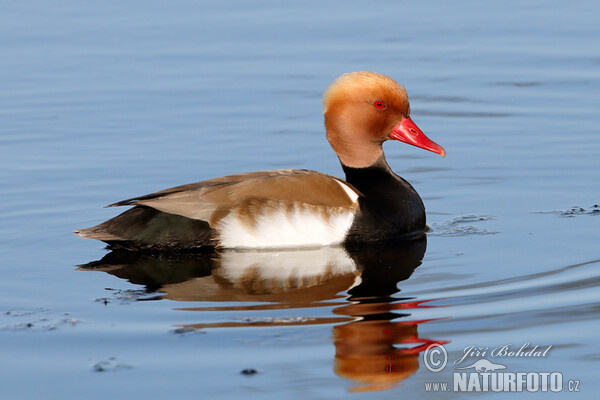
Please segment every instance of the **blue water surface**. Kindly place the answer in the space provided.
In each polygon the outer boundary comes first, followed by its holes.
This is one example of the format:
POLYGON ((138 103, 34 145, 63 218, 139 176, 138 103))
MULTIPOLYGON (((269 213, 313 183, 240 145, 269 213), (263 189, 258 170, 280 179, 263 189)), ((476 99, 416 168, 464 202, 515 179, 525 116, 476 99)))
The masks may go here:
MULTIPOLYGON (((423 398, 443 396, 425 391, 426 382, 451 382, 454 365, 436 374, 426 368, 420 351, 410 356, 394 350, 433 342, 444 343, 451 361, 460 357, 466 347, 553 346, 545 358, 493 358, 513 372, 559 371, 566 380, 580 380, 580 393, 561 393, 591 399, 600 388, 597 377, 600 292, 600 157, 599 122, 600 64, 600 4, 592 1, 416 2, 167 2, 151 1, 6 2, 0 6, 0 267, 0 395, 1 399, 211 398, 423 398), (446 158, 395 142, 384 145, 391 167, 413 184, 425 201, 431 231, 422 265, 405 277, 389 278, 401 290, 376 303, 390 314, 373 324, 351 325, 378 313, 348 290, 355 277, 345 269, 313 290, 290 293, 238 289, 229 266, 241 266, 241 260, 212 267, 214 272, 184 274, 178 263, 143 269, 112 267, 90 272, 79 266, 104 257, 103 243, 75 238, 71 230, 96 224, 116 214, 103 205, 168 187, 238 172, 278 168, 306 168, 341 176, 339 162, 325 140, 320 95, 337 75, 360 69, 387 74, 405 85, 411 100, 412 118, 428 136, 446 148, 446 158), (383 342, 399 360, 390 375, 374 361, 376 368, 350 372, 349 365, 370 365, 362 350, 383 342), (394 340, 373 339, 379 332, 395 332, 394 340)), ((308 255, 286 258, 308 266, 308 255)), ((525 395, 544 398, 551 394, 537 391, 525 395)))

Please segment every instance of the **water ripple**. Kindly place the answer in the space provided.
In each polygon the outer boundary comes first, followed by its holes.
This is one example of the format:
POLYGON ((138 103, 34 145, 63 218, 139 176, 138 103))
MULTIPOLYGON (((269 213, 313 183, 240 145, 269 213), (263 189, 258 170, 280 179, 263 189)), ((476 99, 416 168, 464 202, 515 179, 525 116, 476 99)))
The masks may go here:
POLYGON ((600 215, 600 204, 596 204, 585 209, 579 206, 574 206, 568 209, 564 210, 543 211, 533 212, 536 214, 554 214, 563 217, 571 218, 576 216, 587 215, 591 216, 596 215, 600 215))
POLYGON ((499 232, 476 227, 469 224, 479 222, 492 220, 496 219, 490 215, 477 215, 471 214, 469 215, 459 216, 445 222, 431 224, 430 228, 429 235, 433 236, 454 237, 458 237, 476 235, 486 235, 495 234, 499 232))

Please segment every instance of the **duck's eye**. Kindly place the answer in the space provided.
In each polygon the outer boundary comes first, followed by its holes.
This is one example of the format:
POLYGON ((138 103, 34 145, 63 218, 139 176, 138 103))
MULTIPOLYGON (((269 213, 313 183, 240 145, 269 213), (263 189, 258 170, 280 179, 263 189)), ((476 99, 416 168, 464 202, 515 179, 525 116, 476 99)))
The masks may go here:
POLYGON ((382 109, 385 108, 385 103, 382 101, 378 100, 373 103, 374 107, 378 109, 382 109))

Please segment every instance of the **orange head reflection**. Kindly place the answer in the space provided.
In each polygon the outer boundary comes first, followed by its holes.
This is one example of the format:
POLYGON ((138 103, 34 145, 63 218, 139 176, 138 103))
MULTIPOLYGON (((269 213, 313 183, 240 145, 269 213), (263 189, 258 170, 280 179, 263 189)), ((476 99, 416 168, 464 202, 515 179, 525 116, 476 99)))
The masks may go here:
POLYGON ((431 344, 436 343, 443 344, 447 341, 435 341, 430 339, 419 337, 418 325, 428 321, 407 321, 393 322, 389 319, 392 309, 401 308, 402 303, 372 303, 367 306, 359 303, 351 306, 341 307, 347 311, 353 311, 353 315, 357 314, 357 308, 365 310, 376 308, 380 311, 386 306, 390 312, 380 320, 367 318, 333 327, 333 338, 336 350, 334 371, 340 376, 360 383, 350 390, 357 392, 383 390, 393 387, 416 372, 419 367, 419 354, 431 344))
POLYGON ((400 323, 392 323, 381 321, 361 321, 334 327, 334 343, 336 347, 335 364, 335 371, 337 375, 362 383, 352 391, 382 390, 389 388, 413 374, 419 368, 418 354, 394 346, 403 342, 408 338, 417 336, 417 327, 400 323))

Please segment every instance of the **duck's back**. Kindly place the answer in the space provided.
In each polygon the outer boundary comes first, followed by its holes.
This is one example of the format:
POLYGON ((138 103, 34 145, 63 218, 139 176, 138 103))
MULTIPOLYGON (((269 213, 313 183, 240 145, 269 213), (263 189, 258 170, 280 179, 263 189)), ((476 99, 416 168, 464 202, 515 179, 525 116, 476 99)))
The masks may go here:
POLYGON ((78 235, 107 242, 110 246, 133 249, 150 248, 162 249, 195 248, 206 246, 237 247, 291 247, 334 244, 342 242, 351 225, 357 210, 359 193, 350 185, 339 179, 319 172, 297 170, 273 170, 232 175, 177 187, 111 204, 115 206, 131 205, 135 207, 114 218, 94 227, 76 231, 78 235))

